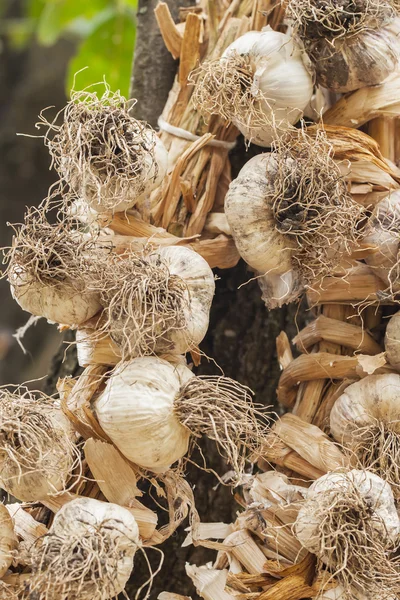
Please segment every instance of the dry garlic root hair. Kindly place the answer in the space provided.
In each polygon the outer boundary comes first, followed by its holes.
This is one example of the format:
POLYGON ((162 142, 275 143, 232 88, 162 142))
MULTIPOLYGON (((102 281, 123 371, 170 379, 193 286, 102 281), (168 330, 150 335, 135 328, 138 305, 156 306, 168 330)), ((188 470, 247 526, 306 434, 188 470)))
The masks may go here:
POLYGON ((103 263, 98 269, 91 282, 91 288, 98 292, 100 301, 104 308, 103 316, 104 322, 93 335, 97 339, 108 334, 117 345, 123 358, 153 354, 183 354, 197 346, 206 334, 209 321, 209 313, 215 288, 214 276, 207 262, 197 253, 187 248, 174 246, 156 249, 146 248, 140 253, 131 253, 120 256, 103 254, 103 263))
POLYGON ((81 462, 79 452, 74 443, 75 436, 70 424, 62 411, 52 399, 39 392, 35 394, 23 389, 15 393, 2 389, 0 393, 0 487, 20 500, 28 502, 41 500, 50 494, 55 494, 66 489, 75 467, 81 462))
POLYGON ((400 560, 394 554, 397 547, 400 530, 400 523, 390 486, 375 474, 360 470, 352 470, 348 472, 332 472, 316 480, 308 490, 306 499, 300 510, 294 527, 296 536, 305 548, 316 555, 323 564, 327 566, 338 584, 343 587, 343 599, 353 599, 352 587, 362 590, 368 597, 384 600, 399 590, 400 581, 400 560))
POLYGON ((400 20, 396 18, 397 12, 392 2, 385 0, 345 0, 341 2, 334 0, 289 0, 286 13, 293 24, 295 37, 302 43, 315 68, 317 83, 335 92, 348 92, 363 87, 379 84, 391 73, 397 69, 400 53, 400 20))
POLYGON ((145 357, 135 359, 119 366, 111 377, 104 391, 94 403, 94 410, 100 425, 120 451, 129 459, 138 465, 154 472, 163 472, 187 453, 191 436, 200 437, 204 434, 216 441, 219 449, 235 471, 239 481, 244 470, 246 459, 250 453, 259 451, 265 436, 267 425, 265 414, 252 403, 250 390, 229 378, 221 377, 196 377, 183 363, 172 364, 159 358, 145 357))
POLYGON ((124 589, 132 570, 134 555, 140 543, 138 527, 134 517, 128 510, 115 504, 103 502, 89 498, 81 498, 72 501, 63 506, 56 516, 48 533, 40 539, 31 549, 32 576, 30 582, 30 596, 42 600, 106 600, 117 597, 124 589))
POLYGON ((235 125, 248 140, 262 146, 269 146, 277 133, 285 130, 302 116, 302 112, 309 102, 313 91, 312 78, 303 61, 303 57, 299 48, 288 35, 274 31, 269 26, 260 31, 250 31, 230 44, 219 60, 204 63, 192 76, 195 85, 193 101, 197 109, 207 116, 218 114, 235 125))
POLYGON ((355 465, 375 473, 390 484, 396 498, 400 498, 400 375, 394 374, 385 374, 381 375, 370 375, 359 381, 348 386, 343 394, 336 400, 330 415, 330 426, 331 432, 335 439, 347 448, 355 465))
POLYGON ((98 294, 89 290, 85 273, 86 266, 93 249, 94 242, 75 230, 65 221, 51 225, 39 209, 31 209, 26 215, 24 223, 15 229, 16 233, 11 248, 6 252, 5 260, 7 264, 6 275, 10 284, 13 297, 23 309, 34 315, 44 317, 50 321, 75 326, 84 322, 96 314, 101 308, 98 294))
POLYGON ((255 270, 262 274, 282 275, 293 269, 296 273, 295 279, 301 279, 306 285, 329 273, 344 257, 350 253, 360 238, 365 213, 363 207, 352 200, 338 165, 332 157, 332 148, 323 129, 318 130, 316 138, 312 138, 302 129, 292 131, 274 143, 273 152, 256 156, 246 163, 235 180, 231 184, 225 200, 225 212, 237 247, 243 259, 255 270))
POLYGON ((159 138, 150 126, 133 118, 130 113, 133 104, 129 102, 117 92, 113 94, 107 86, 104 94, 99 98, 96 92, 83 91, 73 92, 70 101, 52 123, 41 113, 41 124, 48 128, 44 138, 56 169, 62 180, 93 209, 99 212, 116 211, 124 211, 143 201, 150 192, 161 183, 167 168, 167 152, 159 138), (64 122, 58 126, 57 121, 61 113, 64 122))

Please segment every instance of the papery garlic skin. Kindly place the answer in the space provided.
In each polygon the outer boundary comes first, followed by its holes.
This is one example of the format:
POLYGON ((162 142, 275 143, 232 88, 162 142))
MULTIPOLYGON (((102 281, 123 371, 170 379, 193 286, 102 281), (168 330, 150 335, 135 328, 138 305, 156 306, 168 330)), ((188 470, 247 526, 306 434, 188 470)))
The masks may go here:
POLYGON ((190 433, 178 420, 173 411, 174 401, 183 385, 194 375, 184 364, 171 364, 162 359, 150 357, 141 357, 120 365, 109 380, 105 389, 94 404, 94 410, 100 425, 123 455, 141 467, 149 469, 154 472, 164 472, 176 461, 183 457, 188 449, 190 433))
MULTIPOLYGON (((7 445, 4 440, 0 443, 0 487, 19 500, 25 502, 36 502, 64 490, 72 474, 73 466, 77 458, 77 452, 74 445, 75 433, 68 419, 59 408, 38 402, 36 406, 26 410, 24 416, 19 425, 22 433, 27 423, 33 427, 36 421, 38 425, 37 435, 43 437, 46 448, 42 453, 41 462, 38 457, 37 464, 24 465, 20 460, 17 451, 13 452, 13 446, 7 453, 7 445)), ((9 421, 2 411, 0 405, 0 433, 4 438, 4 431, 10 427, 9 421)))
MULTIPOLYGON (((385 343, 386 357, 389 362, 395 369, 400 371, 400 312, 399 312, 392 316, 388 323, 386 330, 385 337, 385 343)), ((400 413, 400 401, 399 403, 399 411, 400 413)), ((400 418, 398 413, 397 418, 400 418)))
POLYGON ((23 309, 33 315, 43 317, 53 323, 58 323, 76 327, 94 316, 101 308, 98 293, 87 292, 85 283, 77 281, 73 282, 67 278, 63 281, 47 283, 38 280, 21 265, 16 264, 9 275, 12 296, 23 309))
MULTIPOLYGON (((332 472, 321 477, 312 484, 308 490, 306 499, 298 514, 295 525, 295 535, 305 548, 319 557, 324 563, 328 562, 321 544, 321 536, 319 531, 321 515, 316 514, 314 500, 318 501, 319 495, 342 494, 353 487, 357 489, 371 510, 371 527, 375 530, 377 538, 390 539, 394 544, 400 533, 400 520, 396 509, 392 491, 389 485, 376 475, 367 471, 355 470, 346 473, 332 472)), ((338 565, 327 565, 334 567, 338 565)))
POLYGON ((152 150, 145 155, 142 173, 127 187, 126 182, 121 182, 117 175, 108 184, 106 192, 102 188, 101 181, 101 177, 94 171, 89 170, 83 184, 81 192, 82 199, 86 202, 89 207, 99 213, 111 212, 123 212, 135 206, 139 206, 143 201, 147 199, 150 193, 161 184, 167 172, 168 160, 168 153, 164 145, 161 140, 153 130, 149 129, 145 135, 145 140, 147 144, 152 150), (125 199, 115 204, 110 205, 109 197, 119 197, 124 194, 125 199))
POLYGON ((114 598, 124 590, 133 568, 133 559, 140 542, 137 523, 130 511, 116 504, 99 501, 91 498, 78 498, 64 505, 56 514, 48 534, 41 539, 33 561, 33 590, 41 590, 47 586, 52 586, 55 600, 68 597, 84 600, 103 600, 114 598), (75 548, 77 552, 88 547, 84 540, 98 539, 95 557, 89 554, 81 559, 92 560, 86 573, 84 562, 78 577, 74 578, 74 574, 67 572, 63 574, 62 569, 68 568, 68 560, 73 561, 73 556, 68 556, 75 548), (58 572, 48 571, 56 561, 46 568, 46 549, 51 548, 52 537, 60 542, 61 551, 64 547, 66 556, 60 556, 58 572), (106 551, 112 552, 111 557, 106 551), (100 569, 97 565, 103 565, 100 569))
POLYGON ((350 385, 346 389, 336 401, 330 413, 330 430, 335 439, 341 443, 352 443, 355 431, 368 426, 374 426, 378 423, 390 424, 392 430, 400 433, 400 375, 388 373, 390 374, 370 375, 350 385))
POLYGON ((277 230, 271 204, 267 200, 270 190, 270 179, 276 172, 278 167, 276 159, 273 153, 267 153, 256 156, 249 160, 241 170, 237 178, 232 181, 225 199, 225 211, 235 243, 240 254, 249 266, 262 274, 282 275, 292 269, 291 257, 296 246, 294 239, 283 235, 277 230), (251 198, 251 202, 247 202, 246 198, 251 198))
POLYGON ((188 248, 176 246, 159 248, 158 253, 161 259, 165 261, 169 268, 170 274, 179 276, 187 285, 187 302, 184 306, 186 325, 184 329, 172 330, 166 334, 167 343, 164 348, 164 343, 162 339, 157 343, 156 352, 161 353, 166 352, 179 355, 193 349, 202 341, 208 330, 210 310, 215 290, 215 280, 213 272, 203 257, 188 248))
POLYGON ((268 147, 275 138, 277 130, 282 131, 286 130, 302 116, 302 112, 310 101, 313 91, 312 78, 308 69, 303 62, 302 52, 290 36, 273 30, 269 26, 260 31, 250 31, 237 39, 227 47, 222 56, 221 61, 236 54, 250 56, 254 77, 251 92, 254 98, 259 99, 259 108, 265 115, 265 124, 253 123, 251 114, 248 119, 244 113, 241 119, 232 119, 233 124, 237 126, 246 139, 258 145, 268 147))
POLYGON ((7 509, 4 504, 0 503, 0 577, 3 577, 12 563, 13 559, 13 551, 18 547, 18 540, 14 530, 14 527, 12 519, 7 509))
POLYGON ((317 83, 332 91, 344 93, 356 90, 363 87, 376 85, 384 81, 389 75, 395 71, 398 65, 400 56, 400 19, 396 18, 393 22, 379 29, 368 28, 354 35, 336 39, 333 46, 332 41, 323 38, 314 43, 306 44, 307 51, 311 53, 316 71, 317 83))

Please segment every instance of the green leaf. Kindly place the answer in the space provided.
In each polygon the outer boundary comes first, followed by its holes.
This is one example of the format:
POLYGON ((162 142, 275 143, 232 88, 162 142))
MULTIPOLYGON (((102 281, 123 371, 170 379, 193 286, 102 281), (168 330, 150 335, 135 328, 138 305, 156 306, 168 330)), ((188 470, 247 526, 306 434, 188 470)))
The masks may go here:
POLYGON ((75 89, 83 89, 87 86, 101 82, 105 78, 110 87, 113 91, 120 90, 123 95, 128 96, 136 29, 134 17, 131 11, 127 11, 116 14, 100 25, 86 40, 82 42, 75 57, 71 61, 68 68, 67 85, 68 93, 72 89, 76 73, 75 89), (80 73, 77 72, 86 67, 89 67, 80 73))
POLYGON ((40 16, 37 33, 38 40, 40 44, 47 46, 53 45, 62 34, 78 19, 84 19, 89 21, 98 16, 101 12, 110 8, 113 3, 109 0, 47 0, 44 8, 40 16))

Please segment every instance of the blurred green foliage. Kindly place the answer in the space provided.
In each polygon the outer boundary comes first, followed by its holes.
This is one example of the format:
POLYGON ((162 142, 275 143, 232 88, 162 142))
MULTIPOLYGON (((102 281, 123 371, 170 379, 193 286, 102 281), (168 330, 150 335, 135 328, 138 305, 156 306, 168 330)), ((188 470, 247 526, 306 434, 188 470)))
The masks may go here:
POLYGON ((75 83, 75 89, 79 90, 106 79, 112 90, 120 90, 123 95, 128 96, 136 28, 135 17, 138 0, 23 0, 23 14, 17 18, 8 15, 9 1, 0 0, 1 35, 6 36, 10 46, 17 50, 23 49, 34 37, 39 44, 50 48, 61 38, 73 39, 76 44, 76 52, 69 64, 66 80, 66 89, 68 95, 75 83))

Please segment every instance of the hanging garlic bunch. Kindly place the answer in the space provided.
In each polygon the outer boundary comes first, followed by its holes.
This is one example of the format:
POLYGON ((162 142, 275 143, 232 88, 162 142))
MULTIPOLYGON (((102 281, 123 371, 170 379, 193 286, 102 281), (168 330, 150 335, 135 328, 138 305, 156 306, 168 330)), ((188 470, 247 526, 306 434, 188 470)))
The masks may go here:
POLYGON ((80 459, 79 451, 74 443, 74 433, 68 420, 53 400, 40 393, 34 394, 24 389, 17 393, 12 393, 3 389, 0 393, 0 487, 20 500, 28 502, 41 500, 50 494, 55 494, 65 489, 72 476, 75 466, 79 465, 80 459))
POLYGON ((330 415, 330 427, 333 438, 350 450, 350 455, 355 465, 375 473, 390 484, 396 498, 400 497, 400 375, 394 374, 384 374, 382 375, 370 375, 347 387, 343 394, 336 400, 330 415))
POLYGON ((142 357, 119 365, 110 378, 105 389, 95 401, 93 408, 101 427, 120 451, 130 460, 140 466, 155 472, 163 472, 187 453, 191 436, 200 437, 204 434, 216 441, 221 452, 225 456, 240 479, 243 472, 247 455, 251 452, 257 452, 265 438, 266 423, 264 413, 252 404, 250 390, 229 378, 221 377, 197 377, 182 363, 173 364, 155 357, 142 357))
POLYGON ((394 3, 389 0, 345 0, 339 3, 335 0, 289 0, 286 13, 293 24, 295 36, 303 45, 315 68, 317 83, 335 92, 348 92, 367 86, 379 84, 397 69, 400 55, 400 19, 396 18, 397 13, 394 3))
POLYGON ((73 326, 77 326, 95 315, 101 308, 98 294, 88 290, 88 283, 85 274, 85 265, 91 253, 94 242, 72 228, 64 221, 51 225, 39 210, 33 209, 27 213, 24 223, 16 231, 12 246, 6 254, 7 267, 6 272, 13 297, 23 309, 34 315, 44 317, 50 321, 73 326))
POLYGON ((399 590, 400 580, 400 560, 393 555, 397 547, 400 530, 400 523, 390 486, 375 474, 360 470, 352 470, 348 472, 331 472, 315 481, 308 490, 306 499, 299 512, 294 527, 295 534, 304 547, 314 554, 328 567, 338 584, 343 587, 343 600, 353 599, 352 590, 353 586, 372 598, 386 599, 399 590))
POLYGON ((183 354, 195 348, 203 339, 207 331, 211 304, 215 289, 214 276, 208 264, 199 254, 185 247, 171 246, 153 250, 148 248, 138 253, 131 252, 123 255, 104 254, 103 259, 91 281, 91 289, 97 291, 104 309, 102 322, 94 333, 94 341, 105 335, 109 335, 118 348, 123 358, 152 354, 183 354))
POLYGON ((385 282, 388 287, 388 293, 393 294, 397 293, 400 289, 400 264, 399 255, 400 233, 400 191, 394 191, 391 195, 380 202, 376 207, 371 223, 371 229, 367 236, 363 239, 364 244, 370 244, 372 248, 376 248, 374 252, 366 256, 365 261, 374 271, 381 280, 385 282))
POLYGON ((225 212, 237 247, 242 257, 251 267, 262 275, 281 276, 283 281, 280 292, 293 292, 292 288, 287 286, 287 281, 296 282, 297 294, 301 291, 300 280, 305 284, 331 272, 353 249, 360 237, 365 213, 363 207, 352 200, 339 167, 332 157, 332 148, 322 127, 317 132, 315 138, 311 138, 303 129, 291 132, 274 143, 273 152, 256 156, 247 162, 231 185, 225 199, 225 212))
POLYGON ((269 26, 260 31, 250 31, 230 44, 219 60, 205 63, 192 76, 195 87, 193 97, 194 106, 205 115, 218 114, 235 125, 248 140, 262 146, 269 146, 276 136, 277 132, 286 130, 290 125, 298 121, 311 98, 313 90, 312 76, 304 63, 302 52, 290 36, 273 30, 269 26))
POLYGON ((50 124, 41 113, 41 121, 48 129, 44 138, 57 172, 63 181, 92 208, 98 212, 123 211, 141 203, 163 180, 167 168, 168 154, 161 141, 150 126, 133 118, 130 113, 133 104, 129 104, 118 92, 112 93, 108 87, 100 99, 95 92, 73 92, 70 101, 62 111, 64 123, 56 125, 57 118, 50 124))
POLYGON ((32 576, 30 580, 30 597, 42 600, 105 600, 115 598, 123 591, 132 571, 134 556, 140 543, 138 527, 135 519, 129 510, 116 504, 108 503, 89 498, 79 498, 64 505, 55 516, 53 523, 48 533, 39 539, 31 549, 32 576))
POLYGON ((4 504, 0 503, 0 579, 5 575, 13 560, 13 555, 18 545, 17 537, 15 533, 12 519, 7 509, 4 504))
POLYGON ((388 361, 395 369, 400 371, 400 312, 394 314, 388 323, 386 330, 385 337, 385 343, 386 357, 388 361))

